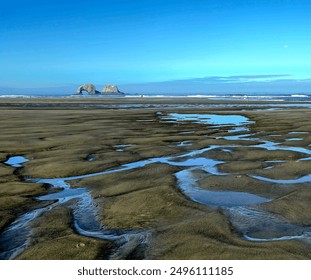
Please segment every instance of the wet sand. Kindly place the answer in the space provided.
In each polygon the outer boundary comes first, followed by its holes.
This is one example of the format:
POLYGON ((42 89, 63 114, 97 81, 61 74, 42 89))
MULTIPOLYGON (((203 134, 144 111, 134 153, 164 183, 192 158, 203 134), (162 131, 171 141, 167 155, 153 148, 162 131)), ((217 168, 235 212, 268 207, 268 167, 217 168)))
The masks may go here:
MULTIPOLYGON (((116 258, 135 259, 311 259, 311 246, 308 240, 301 239, 267 240, 281 236, 293 235, 300 230, 308 231, 311 224, 310 205, 311 193, 309 180, 295 180, 310 175, 310 168, 311 118, 311 110, 307 108, 281 108, 276 105, 277 110, 273 110, 263 102, 251 104, 247 102, 235 103, 193 99, 130 99, 75 99, 36 99, 1 100, 0 123, 3 132, 0 136, 1 140, 0 223, 1 233, 19 216, 33 209, 42 207, 50 202, 34 200, 38 196, 57 191, 44 184, 25 182, 26 178, 66 178, 116 169, 125 164, 156 158, 177 157, 202 149, 208 149, 190 159, 202 157, 219 162, 216 167, 218 173, 214 174, 209 170, 195 169, 189 172, 201 190, 241 192, 264 197, 268 202, 248 206, 242 209, 258 214, 253 221, 263 213, 273 221, 277 219, 280 226, 264 232, 263 227, 249 227, 250 222, 236 210, 222 206, 201 204, 188 198, 178 186, 176 174, 185 168, 175 163, 157 162, 119 172, 69 180, 71 188, 85 188, 90 192, 97 209, 97 218, 102 226, 116 230, 142 230, 148 232, 148 244, 142 248, 136 241, 119 252, 116 258), (169 113, 195 113, 246 116, 252 123, 247 125, 248 131, 234 131, 233 125, 219 127, 190 121, 181 122, 170 119, 169 113), (13 168, 3 163, 13 155, 21 155, 30 160, 20 168, 13 168), (207 105, 205 108, 181 108, 173 104, 207 105), (89 104, 106 104, 113 107, 100 107, 89 104), (127 107, 118 108, 117 105, 127 103, 127 107), (129 104, 144 104, 138 108, 129 104), (260 237, 262 241, 253 241, 260 237), (258 178, 267 178, 271 181, 258 178)), ((70 207, 74 200, 69 200, 66 205, 56 207, 32 221, 30 244, 17 258, 22 259, 100 259, 111 258, 117 245, 112 241, 83 236, 74 229, 70 207)))

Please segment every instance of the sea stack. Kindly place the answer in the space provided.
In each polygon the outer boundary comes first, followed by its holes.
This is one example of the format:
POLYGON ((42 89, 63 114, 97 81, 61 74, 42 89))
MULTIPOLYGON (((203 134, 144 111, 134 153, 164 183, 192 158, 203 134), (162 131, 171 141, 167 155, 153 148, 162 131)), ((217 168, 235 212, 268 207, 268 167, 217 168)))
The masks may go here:
POLYGON ((96 94, 98 93, 95 86, 92 84, 83 84, 85 85, 81 85, 77 90, 76 94, 82 94, 82 91, 85 91, 89 94, 96 94))
POLYGON ((113 85, 107 85, 103 88, 101 93, 104 94, 123 94, 123 92, 120 92, 117 86, 113 85))

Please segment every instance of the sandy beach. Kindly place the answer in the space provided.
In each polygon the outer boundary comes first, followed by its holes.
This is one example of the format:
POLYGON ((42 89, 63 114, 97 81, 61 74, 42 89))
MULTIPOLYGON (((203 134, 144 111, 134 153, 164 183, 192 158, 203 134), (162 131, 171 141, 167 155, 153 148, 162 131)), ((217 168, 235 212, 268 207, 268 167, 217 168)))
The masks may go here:
POLYGON ((2 258, 31 259, 311 259, 311 177, 310 173, 311 163, 311 110, 297 103, 286 107, 282 102, 212 101, 205 98, 133 98, 11 99, 0 99, 0 120, 1 132, 0 171, 0 252, 2 258), (230 120, 237 115, 247 120, 236 125, 230 122, 221 124, 209 123, 204 119, 186 119, 190 114, 195 118, 206 115, 226 116, 230 120), (20 244, 13 245, 8 241, 11 233, 7 230, 22 216, 26 227, 20 232, 20 244), (28 160, 19 167, 14 167, 5 162, 13 156, 21 156, 28 160), (10 249, 16 253, 6 254, 10 249), (16 251, 12 250, 17 246, 21 248, 16 251))

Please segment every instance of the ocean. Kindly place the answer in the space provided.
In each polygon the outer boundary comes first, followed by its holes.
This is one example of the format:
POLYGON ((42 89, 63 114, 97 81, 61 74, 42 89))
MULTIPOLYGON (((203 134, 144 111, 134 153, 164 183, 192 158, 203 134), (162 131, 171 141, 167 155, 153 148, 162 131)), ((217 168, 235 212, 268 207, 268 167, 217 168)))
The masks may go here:
POLYGON ((270 93, 256 94, 253 93, 249 94, 212 94, 208 93, 196 94, 187 93, 173 94, 169 93, 165 94, 159 94, 145 93, 143 94, 134 94, 112 95, 102 95, 98 94, 94 95, 85 95, 87 94, 79 95, 72 94, 74 95, 44 94, 1 94, 0 98, 87 98, 85 99, 92 98, 133 98, 137 97, 146 98, 182 98, 186 97, 191 98, 207 98, 213 100, 235 100, 264 101, 275 101, 298 102, 311 102, 311 94, 268 94, 270 93))

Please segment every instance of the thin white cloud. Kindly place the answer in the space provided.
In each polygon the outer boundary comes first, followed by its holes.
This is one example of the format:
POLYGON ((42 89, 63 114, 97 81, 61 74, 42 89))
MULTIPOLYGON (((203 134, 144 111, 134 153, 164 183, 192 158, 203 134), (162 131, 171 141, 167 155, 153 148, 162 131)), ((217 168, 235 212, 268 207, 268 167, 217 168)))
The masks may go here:
POLYGON ((125 85, 123 87, 126 92, 150 93, 273 93, 311 93, 311 79, 294 79, 288 74, 274 74, 272 75, 249 75, 223 76, 216 76, 208 77, 166 81, 160 82, 125 85))

